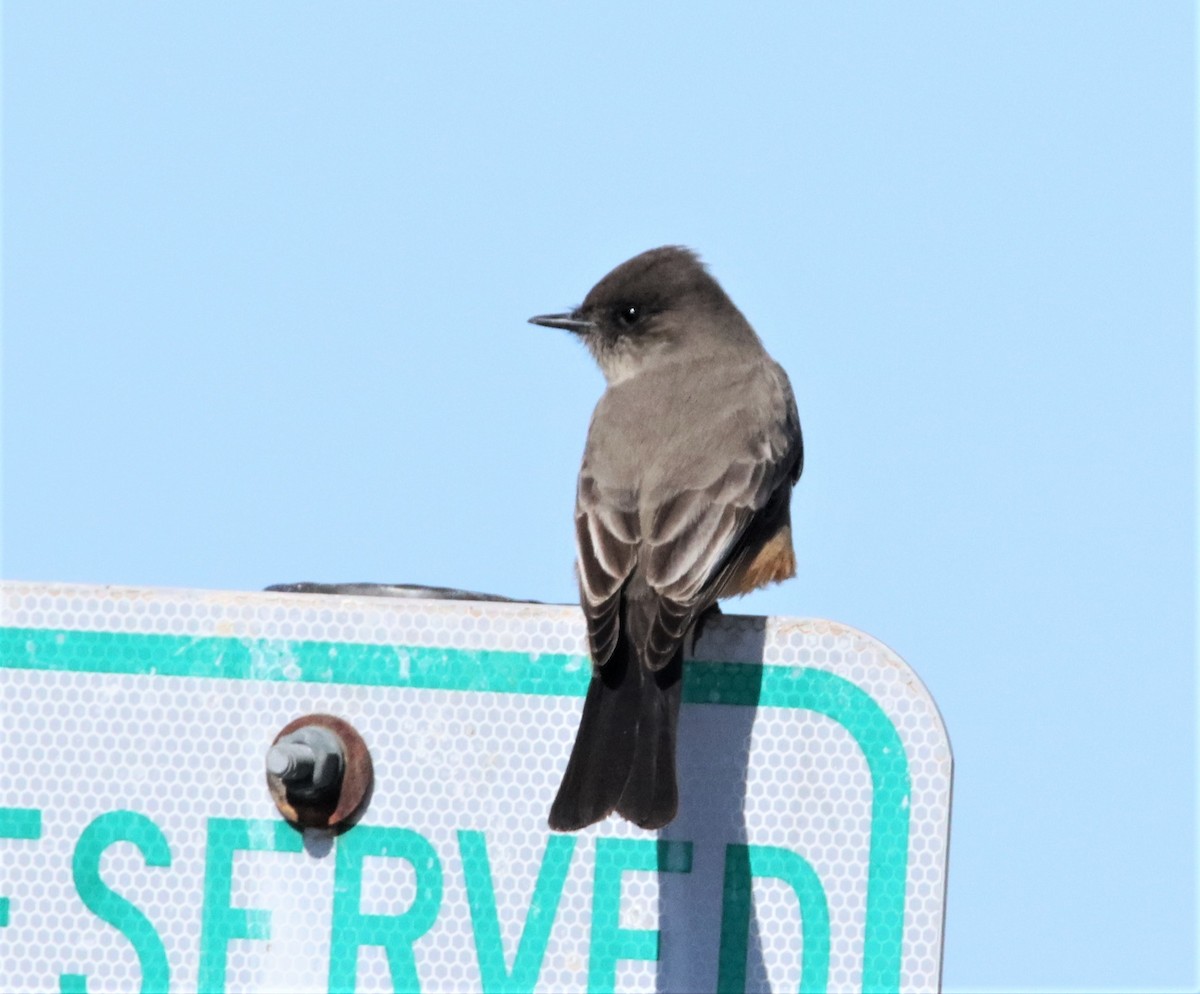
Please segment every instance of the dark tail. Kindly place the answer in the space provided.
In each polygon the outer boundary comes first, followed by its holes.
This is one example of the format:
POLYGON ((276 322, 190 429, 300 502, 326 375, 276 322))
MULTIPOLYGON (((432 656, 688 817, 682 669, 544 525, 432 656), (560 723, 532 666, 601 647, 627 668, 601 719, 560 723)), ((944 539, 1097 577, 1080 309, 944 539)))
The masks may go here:
POLYGON ((678 808, 675 749, 682 680, 682 650, 663 669, 653 672, 640 665, 632 648, 623 640, 607 663, 592 674, 572 754, 549 816, 549 826, 556 831, 575 831, 602 819, 614 810, 643 829, 658 829, 672 820, 678 808))

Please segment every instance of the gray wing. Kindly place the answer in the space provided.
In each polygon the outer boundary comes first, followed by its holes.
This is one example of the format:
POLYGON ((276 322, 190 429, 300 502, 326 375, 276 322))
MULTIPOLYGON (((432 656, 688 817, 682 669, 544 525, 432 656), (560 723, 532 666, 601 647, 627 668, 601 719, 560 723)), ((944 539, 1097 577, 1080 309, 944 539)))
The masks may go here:
POLYGON ((601 666, 612 656, 622 625, 621 601, 623 592, 627 603, 625 622, 645 664, 654 670, 667 664, 695 619, 716 600, 746 532, 782 487, 785 503, 802 464, 802 443, 794 401, 785 379, 786 409, 782 417, 767 423, 744 439, 740 453, 709 473, 699 473, 696 485, 681 489, 648 508, 638 507, 646 498, 631 490, 606 489, 585 467, 580 475, 576 509, 576 529, 581 600, 589 625, 589 639, 594 663, 601 666))
POLYGON ((656 593, 653 615, 647 619, 644 638, 647 649, 646 663, 654 668, 667 664, 672 650, 700 614, 720 598, 725 582, 745 557, 758 551, 744 542, 752 533, 762 540, 759 518, 785 515, 799 458, 796 449, 782 445, 766 446, 756 455, 733 461, 724 474, 709 485, 679 493, 659 508, 647 539, 644 558, 648 584, 656 593))
POLYGON ((595 666, 603 665, 612 656, 620 631, 620 610, 621 592, 633 572, 637 562, 637 550, 641 539, 636 496, 628 490, 602 489, 585 465, 579 477, 575 518, 578 572, 582 607, 588 622, 589 645, 595 666))

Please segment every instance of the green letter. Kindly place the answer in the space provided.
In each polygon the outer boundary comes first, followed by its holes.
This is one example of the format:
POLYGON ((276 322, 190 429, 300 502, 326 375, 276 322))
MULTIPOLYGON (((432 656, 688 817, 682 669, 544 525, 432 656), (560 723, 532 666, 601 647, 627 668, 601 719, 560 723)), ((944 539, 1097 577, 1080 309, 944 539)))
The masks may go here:
POLYGON ((536 882, 531 904, 519 942, 511 973, 506 968, 493 881, 483 832, 459 831, 458 836, 484 994, 531 994, 537 982, 575 845, 575 836, 549 835, 542 864, 536 882))
POLYGON ((270 938, 270 913, 262 909, 231 908, 233 855, 238 850, 269 852, 302 852, 303 836, 283 821, 210 818, 208 828, 198 985, 199 991, 216 994, 225 990, 228 943, 235 938, 265 940, 270 938))
MULTIPOLYGON (((0 808, 0 838, 31 840, 41 839, 41 811, 37 809, 7 808, 0 808)), ((0 897, 0 928, 9 925, 10 902, 7 897, 0 897)))
POLYGON ((829 915, 825 893, 819 878, 809 863, 793 851, 777 847, 729 844, 726 851, 722 921, 720 941, 717 990, 722 994, 744 991, 748 940, 752 905, 752 878, 767 877, 782 880, 794 890, 800 900, 802 929, 802 969, 799 989, 804 994, 823 992, 827 989, 830 942, 829 915))
POLYGON ((358 948, 364 945, 380 945, 386 949, 394 991, 419 991, 413 943, 433 926, 442 900, 442 871, 436 852, 428 841, 416 832, 406 829, 359 825, 337 840, 329 984, 329 991, 354 992, 356 983, 358 948), (401 915, 364 914, 360 910, 363 859, 368 856, 402 858, 411 863, 416 872, 416 891, 411 907, 401 915))
MULTIPOLYGON (((130 811, 114 811, 99 816, 85 828, 76 845, 72 866, 75 887, 86 906, 96 915, 122 932, 133 946, 138 957, 142 974, 141 990, 144 994, 169 990, 169 966, 162 940, 141 910, 107 886, 100 877, 99 869, 102 853, 117 841, 130 842, 140 850, 148 866, 167 867, 171 861, 169 846, 160 828, 146 816, 130 811)), ((86 979, 78 974, 63 974, 62 985, 64 990, 81 991, 86 990, 86 979)))
POLYGON ((593 897, 592 929, 589 965, 588 991, 594 994, 614 991, 617 961, 621 959, 658 960, 660 931, 644 929, 623 929, 619 926, 621 874, 626 871, 690 872, 692 865, 692 843, 645 839, 624 840, 599 838, 596 845, 593 897))

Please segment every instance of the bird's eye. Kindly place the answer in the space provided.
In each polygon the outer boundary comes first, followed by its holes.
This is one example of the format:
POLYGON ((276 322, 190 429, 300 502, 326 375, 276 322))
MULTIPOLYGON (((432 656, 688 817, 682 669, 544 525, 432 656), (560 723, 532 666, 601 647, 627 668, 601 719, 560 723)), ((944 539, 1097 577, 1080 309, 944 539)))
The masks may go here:
POLYGON ((635 305, 625 305, 617 308, 617 319, 624 326, 629 327, 635 324, 641 316, 641 309, 635 305))

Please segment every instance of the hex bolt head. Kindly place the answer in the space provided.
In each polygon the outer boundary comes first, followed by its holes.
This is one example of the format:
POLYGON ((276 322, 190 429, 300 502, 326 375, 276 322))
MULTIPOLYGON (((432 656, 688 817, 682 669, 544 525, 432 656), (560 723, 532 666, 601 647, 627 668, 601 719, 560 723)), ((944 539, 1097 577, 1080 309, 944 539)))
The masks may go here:
POLYGON ((286 785, 288 792, 306 800, 318 800, 325 795, 336 796, 345 766, 344 747, 337 735, 327 728, 313 723, 293 731, 276 742, 267 755, 267 773, 277 775, 286 785))
POLYGON ((344 720, 328 715, 314 714, 292 721, 279 733, 266 755, 266 775, 267 785, 277 808, 297 828, 325 828, 340 832, 353 824, 365 808, 373 788, 373 764, 362 737, 344 720))

